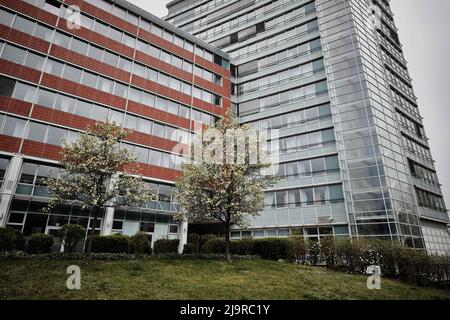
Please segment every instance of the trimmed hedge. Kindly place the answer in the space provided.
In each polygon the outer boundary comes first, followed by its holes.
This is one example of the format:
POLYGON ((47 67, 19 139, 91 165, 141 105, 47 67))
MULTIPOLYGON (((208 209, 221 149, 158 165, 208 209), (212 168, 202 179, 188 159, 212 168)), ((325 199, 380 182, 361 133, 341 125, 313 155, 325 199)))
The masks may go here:
POLYGON ((177 239, 170 240, 166 239, 160 239, 155 241, 153 248, 153 252, 156 254, 174 253, 178 253, 179 240, 177 239))
POLYGON ((129 253, 140 255, 147 254, 152 254, 151 242, 149 237, 146 233, 140 232, 135 235, 129 238, 129 253))
POLYGON ((262 239, 255 240, 254 245, 254 252, 258 255, 264 259, 274 260, 285 259, 289 258, 287 254, 288 252, 288 240, 285 238, 266 238, 262 239))
MULTIPOLYGON (((402 247, 400 243, 377 239, 365 239, 335 238, 331 236, 322 238, 320 243, 316 241, 308 241, 302 236, 292 236, 288 238, 275 238, 255 239, 247 238, 237 241, 230 241, 230 253, 236 255, 249 255, 258 256, 265 259, 275 260, 284 259, 294 262, 311 265, 326 266, 338 270, 351 273, 361 273, 365 274, 368 266, 377 265, 381 267, 383 276, 395 277, 405 281, 420 285, 425 284, 443 287, 450 287, 450 256, 428 255, 426 251, 402 247)), ((200 249, 202 254, 223 254, 225 250, 225 239, 212 236, 208 236, 208 240, 204 242, 200 249)), ((185 247, 185 253, 191 254, 196 253, 198 242, 196 243, 188 243, 185 247)), ((194 236, 188 239, 199 239, 194 236)))
MULTIPOLYGON (((95 253, 129 253, 129 237, 124 235, 116 234, 115 235, 103 236, 95 235, 92 239, 92 247, 91 251, 95 253)), ((86 244, 87 246, 87 241, 86 244)))
POLYGON ((54 240, 52 236, 51 235, 39 234, 32 234, 28 241, 27 248, 26 252, 30 254, 41 254, 50 253, 53 245, 54 240))
POLYGON ((0 252, 12 251, 16 250, 20 251, 24 251, 25 249, 25 238, 23 234, 19 231, 15 229, 11 228, 0 228, 0 252))

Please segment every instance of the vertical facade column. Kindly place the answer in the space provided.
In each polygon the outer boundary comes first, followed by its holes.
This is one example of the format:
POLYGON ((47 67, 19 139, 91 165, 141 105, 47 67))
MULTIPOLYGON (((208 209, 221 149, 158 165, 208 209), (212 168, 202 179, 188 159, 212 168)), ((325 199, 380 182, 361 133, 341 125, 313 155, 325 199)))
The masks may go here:
POLYGON ((9 209, 14 196, 16 186, 18 182, 22 164, 22 157, 18 155, 13 157, 12 157, 4 179, 4 183, 1 195, 0 204, 0 227, 4 227, 7 222, 9 214, 9 209))
POLYGON ((188 222, 185 220, 184 219, 181 223, 180 221, 178 234, 179 244, 178 251, 181 255, 183 253, 184 245, 187 244, 188 225, 188 222))
POLYGON ((102 226, 100 232, 100 233, 102 236, 111 235, 112 233, 112 228, 114 216, 115 208, 113 207, 107 207, 105 213, 102 226))

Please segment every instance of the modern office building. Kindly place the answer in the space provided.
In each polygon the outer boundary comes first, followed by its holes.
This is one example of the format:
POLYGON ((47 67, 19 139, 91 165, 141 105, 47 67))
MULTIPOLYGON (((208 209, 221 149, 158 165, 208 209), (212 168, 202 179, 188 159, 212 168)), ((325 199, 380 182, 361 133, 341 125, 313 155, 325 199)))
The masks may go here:
POLYGON ((251 229, 242 230, 237 226, 232 233, 233 238, 250 237, 287 236, 297 229, 309 238, 317 240, 326 235, 347 236, 374 236, 389 239, 398 239, 406 246, 426 249, 431 252, 450 253, 449 219, 403 53, 388 0, 174 0, 167 5, 169 12, 166 21, 228 53, 232 60, 233 105, 243 123, 250 123, 259 129, 280 130, 280 141, 273 141, 280 155, 276 173, 281 179, 273 190, 267 190, 266 208, 259 217, 251 218, 251 229))
POLYGON ((47 215, 41 212, 49 197, 44 178, 59 175, 58 161, 62 138, 72 141, 89 125, 109 119, 135 130, 122 144, 137 155, 143 177, 158 192, 158 199, 137 210, 108 208, 102 215, 97 229, 100 234, 122 233, 132 235, 139 231, 148 232, 154 240, 164 237, 185 239, 186 226, 175 221, 172 216, 180 209, 173 196, 177 193, 173 183, 179 174, 185 153, 181 147, 188 144, 196 126, 210 124, 230 107, 231 77, 228 55, 206 43, 125 1, 81 0, 60 1, 52 0, 0 0, 0 225, 22 230, 24 234, 41 233, 54 234, 63 224, 72 223, 90 227, 89 212, 79 207, 60 206, 47 215))
POLYGON ((0 0, 0 225, 16 228, 28 235, 37 232, 53 234, 65 223, 76 223, 88 227, 90 213, 77 207, 61 206, 48 215, 41 212, 48 198, 45 177, 57 175, 61 137, 73 141, 87 126, 99 121, 112 120, 136 131, 122 143, 137 155, 142 175, 158 193, 158 199, 140 210, 124 208, 106 209, 97 228, 99 234, 148 232, 154 240, 163 237, 185 239, 187 226, 176 222, 172 217, 179 209, 175 196, 174 181, 179 174, 186 148, 196 127, 212 123, 230 107, 237 112, 242 123, 249 123, 260 129, 278 130, 280 138, 269 142, 280 161, 273 167, 281 182, 266 193, 266 209, 257 217, 250 219, 250 229, 233 228, 232 238, 286 236, 298 230, 313 241, 327 235, 359 237, 370 236, 401 240, 404 245, 440 253, 450 252, 449 219, 391 11, 387 0, 175 0, 168 4, 169 14, 164 21, 123 0, 0 0))

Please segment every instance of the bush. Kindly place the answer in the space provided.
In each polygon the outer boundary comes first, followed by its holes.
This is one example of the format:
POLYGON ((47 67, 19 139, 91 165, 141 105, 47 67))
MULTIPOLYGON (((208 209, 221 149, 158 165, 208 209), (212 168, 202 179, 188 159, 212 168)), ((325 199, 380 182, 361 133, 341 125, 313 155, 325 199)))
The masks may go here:
POLYGON ((153 252, 156 254, 169 253, 176 253, 178 252, 179 240, 177 239, 172 240, 164 239, 160 239, 154 242, 153 252))
POLYGON ((321 239, 321 246, 320 250, 321 258, 325 263, 327 266, 334 265, 335 263, 336 249, 336 245, 335 238, 332 236, 327 236, 322 238, 321 239))
POLYGON ((199 254, 198 247, 195 245, 191 243, 186 243, 184 246, 183 250, 183 254, 199 254))
POLYGON ((262 239, 255 240, 254 249, 254 253, 264 259, 275 260, 281 259, 285 259, 289 256, 287 255, 288 249, 288 239, 282 238, 268 238, 262 239))
POLYGON ((20 251, 24 251, 25 247, 25 238, 23 234, 19 231, 15 229, 9 228, 0 228, 0 252, 11 251, 19 250, 20 251))
POLYGON ((200 235, 193 233, 189 234, 188 233, 187 241, 187 245, 186 243, 184 250, 183 248, 183 253, 186 252, 194 254, 194 253, 199 254, 201 245, 200 235))
POLYGON ((124 235, 116 234, 115 235, 103 236, 94 235, 92 239, 92 247, 91 251, 97 253, 128 253, 129 237, 124 235))
POLYGON ((405 282, 419 285, 424 283, 424 277, 430 276, 430 256, 426 252, 410 248, 402 248, 399 255, 398 260, 398 266, 400 279, 405 282))
POLYGON ((288 258, 290 262, 304 263, 306 258, 307 251, 307 247, 306 242, 303 236, 299 236, 295 235, 288 238, 287 247, 287 252, 288 258))
POLYGON ((201 235, 199 239, 199 247, 200 251, 205 242, 211 239, 215 239, 219 238, 215 235, 211 234, 204 234, 206 235, 201 235))
POLYGON ((63 241, 64 249, 65 252, 74 252, 75 250, 76 245, 79 241, 83 240, 86 234, 86 231, 82 226, 73 224, 70 225, 68 224, 64 225, 63 225, 59 231, 59 235, 63 241))
POLYGON ((27 246, 27 253, 32 254, 41 254, 50 253, 53 245, 54 240, 52 236, 51 235, 39 234, 34 234, 29 238, 27 246))
MULTIPOLYGON (((236 244, 230 246, 230 250, 234 253, 240 255, 251 255, 254 253, 255 247, 255 240, 251 238, 244 238, 239 241, 235 241, 236 244)), ((232 243, 234 243, 234 242, 233 240, 232 243)))
POLYGON ((315 265, 319 265, 321 262, 321 250, 322 244, 317 241, 308 241, 307 244, 307 260, 310 264, 315 265))
POLYGON ((225 253, 225 239, 223 238, 211 237, 211 238, 204 242, 201 247, 201 253, 210 254, 221 254, 225 253))
POLYGON ((138 232, 137 234, 129 238, 129 247, 130 253, 133 253, 138 255, 147 254, 151 254, 152 252, 151 243, 150 238, 148 234, 142 232, 138 232))

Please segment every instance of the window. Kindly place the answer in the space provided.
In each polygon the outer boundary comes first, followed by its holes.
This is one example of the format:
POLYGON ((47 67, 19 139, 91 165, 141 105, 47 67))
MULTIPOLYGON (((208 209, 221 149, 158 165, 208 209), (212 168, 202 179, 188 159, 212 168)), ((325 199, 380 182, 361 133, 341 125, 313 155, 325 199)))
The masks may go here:
POLYGON ((54 60, 48 60, 45 67, 45 72, 53 75, 59 77, 61 77, 62 72, 63 68, 64 65, 61 63, 54 60))
POLYGON ((113 89, 114 82, 111 80, 101 77, 99 77, 97 85, 97 89, 101 90, 105 92, 112 93, 113 89))
POLYGON ((107 120, 108 110, 109 112, 108 108, 103 107, 96 105, 95 105, 93 109, 93 111, 90 117, 95 120, 100 121, 105 121, 107 120))
POLYGON ((154 34, 158 36, 158 37, 162 37, 162 28, 159 27, 154 24, 152 24, 151 29, 150 31, 154 34))
POLYGON ((330 157, 326 157, 325 160, 326 164, 326 168, 327 172, 332 172, 339 171, 339 167, 338 158, 337 156, 332 156, 330 157))
POLYGON ((334 130, 333 129, 330 129, 322 131, 322 139, 324 143, 330 142, 334 142, 335 140, 334 130))
POLYGON ((298 163, 296 162, 292 163, 287 163, 286 166, 286 176, 293 178, 298 176, 298 163))
POLYGON ((161 55, 160 59, 165 62, 169 64, 171 63, 171 60, 172 56, 164 51, 161 51, 161 55))
POLYGON ((18 64, 22 64, 24 62, 26 51, 17 47, 7 44, 3 52, 2 57, 4 59, 18 64))
POLYGON ((160 72, 158 79, 159 81, 157 82, 161 85, 165 86, 169 86, 169 77, 161 73, 160 72))
POLYGON ((69 48, 69 43, 70 45, 71 38, 59 32, 56 32, 53 41, 53 43, 60 46, 64 48, 69 48))
POLYGON ((302 189, 300 190, 301 198, 301 202, 307 205, 314 205, 314 199, 313 190, 312 188, 308 188, 306 189, 302 189))
POLYGON ((36 173, 37 167, 37 165, 35 164, 24 162, 22 167, 22 171, 19 183, 32 184, 34 183, 34 178, 36 173))
POLYGON ((331 203, 338 203, 343 202, 344 198, 343 190, 342 189, 342 185, 333 185, 329 186, 329 191, 331 203))
POLYGON ((23 32, 29 35, 33 34, 35 24, 33 21, 17 16, 14 22, 13 27, 15 29, 23 32))
POLYGON ((19 100, 20 100, 32 103, 34 102, 36 90, 36 87, 35 87, 21 83, 17 83, 16 86, 13 97, 19 100))
POLYGON ((150 150, 149 157, 149 164, 151 165, 160 166, 161 164, 161 152, 154 150, 150 150))
POLYGON ((109 32, 108 32, 109 30, 107 29, 109 29, 107 25, 102 23, 97 20, 95 20, 94 29, 94 31, 102 35, 107 36, 109 32))
MULTIPOLYGON (((81 54, 85 56, 88 51, 88 45, 86 42, 78 40, 79 39, 73 38, 71 42, 70 49, 71 50, 81 54)), ((98 57, 97 58, 98 60, 98 57)))
POLYGON ((173 34, 167 31, 168 30, 163 30, 163 34, 162 35, 163 39, 164 39, 170 42, 173 42, 173 34))
POLYGON ((2 134, 19 138, 23 138, 26 121, 24 120, 13 117, 6 117, 6 122, 2 134))
POLYGON ((98 76, 94 74, 87 71, 84 71, 81 83, 92 88, 96 88, 96 87, 98 76))
POLYGON ((325 171, 325 169, 324 158, 316 158, 318 159, 313 159, 311 160, 311 164, 313 175, 323 175, 325 171))
POLYGON ((101 61, 103 56, 104 50, 97 47, 91 44, 90 45, 89 50, 87 54, 90 58, 94 59, 99 60, 101 61))
POLYGON ((91 113, 92 109, 92 104, 89 103, 81 100, 78 100, 76 104, 76 107, 75 114, 82 117, 90 118, 91 113))
POLYGON ((165 127, 163 125, 156 123, 154 123, 153 128, 153 132, 152 130, 153 135, 163 138, 164 138, 165 134, 165 127))
POLYGON ((123 44, 129 47, 134 48, 135 44, 136 38, 130 36, 125 33, 124 35, 123 33, 122 42, 123 44))
POLYGON ((161 58, 160 57, 161 50, 151 45, 149 45, 148 48, 148 54, 156 58, 157 59, 161 58))
POLYGON ((115 122, 120 125, 121 125, 123 120, 123 115, 125 115, 121 112, 120 112, 113 110, 110 109, 109 111, 108 120, 111 122, 115 122))
POLYGON ((57 110, 61 110, 61 111, 69 113, 73 113, 74 109, 74 104, 75 100, 71 98, 64 95, 58 94, 54 108, 57 110))
POLYGON ((0 95, 3 96, 11 97, 14 90, 15 85, 16 81, 6 77, 0 76, 0 95))
POLYGON ((148 134, 151 134, 152 130, 152 125, 154 124, 150 121, 142 118, 139 118, 137 128, 138 131, 148 134))
POLYGON ((34 122, 30 122, 28 134, 26 139, 40 142, 44 142, 45 140, 47 128, 48 126, 40 124, 34 122))
POLYGON ((118 56, 107 51, 105 51, 104 54, 103 58, 103 62, 112 66, 116 67, 118 63, 119 58, 118 56))
POLYGON ((10 27, 13 19, 14 17, 14 15, 7 11, 0 9, 0 18, 1 24, 6 25, 4 26, 10 27))
POLYGON ((276 202, 277 208, 282 208, 286 207, 287 203, 287 195, 286 191, 277 191, 276 194, 276 202))
POLYGON ((130 60, 120 57, 119 62, 119 68, 127 72, 130 72, 132 64, 130 60))
POLYGON ((41 56, 30 52, 28 52, 25 62, 25 65, 31 68, 41 71, 44 61, 44 57, 41 56))
POLYGON ((45 106, 51 108, 53 108, 53 104, 56 98, 56 94, 48 91, 41 89, 39 91, 37 102, 38 105, 45 106))
POLYGON ((61 145, 62 137, 63 139, 66 133, 66 130, 59 128, 53 127, 49 127, 47 141, 46 143, 60 146, 61 145))
POLYGON ((79 83, 81 79, 82 71, 79 69, 75 67, 69 66, 71 65, 66 65, 64 69, 64 72, 63 77, 68 80, 78 83, 79 83))
POLYGON ((318 203, 323 204, 327 201, 326 200, 328 197, 327 187, 315 187, 314 191, 315 197, 315 202, 318 203))
POLYGON ((289 205, 292 209, 292 207, 299 207, 301 206, 300 191, 298 190, 291 190, 287 192, 289 193, 288 194, 289 205))

